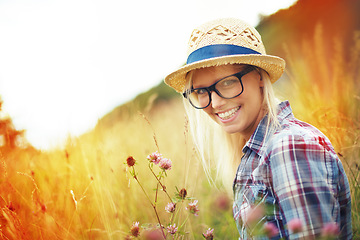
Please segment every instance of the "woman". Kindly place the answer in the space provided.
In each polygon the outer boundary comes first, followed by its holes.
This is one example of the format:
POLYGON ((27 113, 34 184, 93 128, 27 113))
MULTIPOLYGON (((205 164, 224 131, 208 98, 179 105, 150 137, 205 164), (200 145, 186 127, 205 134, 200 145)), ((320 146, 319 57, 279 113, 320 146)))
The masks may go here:
POLYGON ((341 163, 328 139, 316 128, 294 118, 288 101, 279 103, 273 93, 272 84, 280 78, 285 68, 285 61, 279 57, 267 55, 259 33, 252 27, 238 19, 219 19, 205 24, 194 30, 190 38, 187 64, 166 77, 165 82, 185 97, 185 104, 194 141, 207 173, 210 174, 210 163, 212 159, 216 164, 218 173, 225 179, 229 177, 235 179, 233 183, 234 200, 233 213, 240 235, 240 239, 258 238, 287 239, 313 239, 320 235, 325 226, 330 223, 339 228, 340 239, 352 239, 351 222, 351 200, 348 180, 341 163), (270 227, 272 231, 266 237, 263 230, 270 227), (299 222, 296 229, 290 225, 294 222, 299 222))

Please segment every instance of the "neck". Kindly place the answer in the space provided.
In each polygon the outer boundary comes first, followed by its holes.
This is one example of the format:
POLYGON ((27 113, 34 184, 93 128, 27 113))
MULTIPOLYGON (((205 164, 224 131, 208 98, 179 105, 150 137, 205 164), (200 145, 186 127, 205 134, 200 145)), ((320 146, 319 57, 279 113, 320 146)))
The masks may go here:
POLYGON ((244 138, 246 141, 247 142, 253 134, 258 126, 260 122, 263 118, 265 115, 266 114, 264 109, 262 109, 257 117, 256 121, 245 131, 241 133, 241 134, 244 138))

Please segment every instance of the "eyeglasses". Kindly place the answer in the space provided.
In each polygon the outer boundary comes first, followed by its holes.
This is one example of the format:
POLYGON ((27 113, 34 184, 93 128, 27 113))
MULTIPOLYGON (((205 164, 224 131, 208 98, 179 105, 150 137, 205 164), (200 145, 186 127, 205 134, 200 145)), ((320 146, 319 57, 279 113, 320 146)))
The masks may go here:
POLYGON ((217 93, 221 97, 225 99, 231 99, 236 97, 242 94, 244 89, 243 84, 241 78, 245 75, 253 71, 256 68, 250 66, 242 71, 229 76, 223 78, 219 80, 210 86, 208 87, 197 88, 193 88, 186 90, 183 94, 183 96, 188 99, 192 106, 198 109, 202 109, 208 107, 211 102, 211 92, 213 91, 217 93))

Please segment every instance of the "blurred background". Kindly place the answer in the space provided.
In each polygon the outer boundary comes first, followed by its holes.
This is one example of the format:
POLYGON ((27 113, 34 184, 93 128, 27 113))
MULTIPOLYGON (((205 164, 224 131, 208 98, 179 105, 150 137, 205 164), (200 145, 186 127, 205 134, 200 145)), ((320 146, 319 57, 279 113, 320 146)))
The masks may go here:
POLYGON ((226 0, 220 4, 215 0, 207 1, 173 1, 157 0, 153 1, 83 0, 46 1, 40 0, 0 1, 0 81, 1 95, 4 102, 3 108, 12 118, 16 127, 26 130, 26 138, 37 148, 47 149, 61 145, 69 135, 77 136, 93 128, 101 117, 120 105, 161 82, 163 77, 183 64, 186 59, 187 41, 194 27, 212 19, 222 17, 242 17, 255 27, 263 16, 276 12, 278 9, 290 6, 296 0, 279 0, 271 2, 262 0, 248 1, 226 0))
POLYGON ((153 209, 139 185, 132 177, 129 168, 125 163, 128 156, 135 157, 138 179, 151 198, 158 192, 157 206, 159 217, 165 223, 170 215, 163 210, 169 199, 162 191, 156 191, 157 183, 148 168, 147 154, 158 151, 174 163, 164 181, 171 196, 175 195, 177 189, 186 188, 189 196, 199 199, 199 217, 191 216, 187 219, 186 211, 180 211, 178 219, 187 221, 183 228, 185 239, 202 239, 201 234, 209 227, 214 228, 216 239, 237 239, 237 231, 231 215, 232 196, 219 181, 211 185, 207 180, 191 143, 181 97, 161 81, 165 75, 185 63, 187 42, 193 28, 206 21, 220 17, 238 17, 255 26, 262 36, 268 53, 284 58, 287 63, 286 73, 275 85, 276 94, 282 100, 290 100, 295 116, 319 128, 332 142, 345 168, 351 185, 353 212, 354 239, 359 238, 360 212, 359 168, 360 148, 360 83, 359 74, 360 52, 360 21, 357 14, 360 9, 360 0, 320 0, 276 1, 279 5, 265 1, 194 1, 171 2, 167 1, 133 1, 129 2, 111 1, 0 1, 0 94, 2 99, 0 121, 0 208, 0 239, 127 239, 133 222, 157 224, 157 219, 153 209))

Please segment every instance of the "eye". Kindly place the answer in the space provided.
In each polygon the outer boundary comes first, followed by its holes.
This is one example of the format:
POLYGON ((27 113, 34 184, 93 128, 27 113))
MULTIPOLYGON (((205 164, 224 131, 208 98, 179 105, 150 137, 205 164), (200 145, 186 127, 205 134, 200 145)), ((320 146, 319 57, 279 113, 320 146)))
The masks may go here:
POLYGON ((207 90, 204 88, 197 88, 199 89, 194 89, 194 92, 198 95, 200 95, 207 94, 207 90))
POLYGON ((235 77, 230 77, 232 78, 227 78, 219 82, 217 87, 224 88, 229 88, 234 86, 239 83, 239 80, 235 77))

